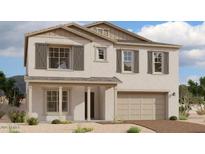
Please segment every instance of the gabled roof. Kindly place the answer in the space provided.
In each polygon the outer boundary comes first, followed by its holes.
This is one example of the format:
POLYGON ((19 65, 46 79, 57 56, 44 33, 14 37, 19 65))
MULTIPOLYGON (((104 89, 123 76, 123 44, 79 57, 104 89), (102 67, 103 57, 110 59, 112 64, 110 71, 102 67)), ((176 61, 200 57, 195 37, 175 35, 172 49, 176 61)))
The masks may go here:
POLYGON ((90 30, 90 29, 83 26, 81 26, 75 23, 70 24, 66 25, 67 27, 74 26, 85 31, 95 35, 99 37, 108 41, 110 41, 114 43, 118 42, 117 41, 106 36, 98 34, 98 33, 92 30, 90 30))
POLYGON ((78 31, 72 29, 66 26, 71 24, 66 24, 64 25, 59 25, 52 27, 44 29, 43 29, 36 31, 28 33, 25 34, 24 47, 24 66, 26 66, 27 53, 28 45, 28 39, 29 37, 37 35, 51 31, 59 29, 62 29, 77 35, 84 38, 89 40, 92 41, 94 40, 94 38, 88 35, 82 33, 78 31))
POLYGON ((111 23, 106 21, 99 21, 97 22, 96 22, 85 25, 85 27, 89 28, 97 25, 104 24, 114 28, 125 33, 134 37, 141 40, 148 42, 152 42, 152 41, 148 39, 136 34, 137 33, 134 33, 122 28, 111 23))
POLYGON ((25 34, 24 47, 24 66, 26 66, 27 54, 28 42, 28 38, 32 36, 38 35, 47 32, 52 31, 58 29, 62 29, 72 33, 89 40, 92 41, 96 40, 92 37, 93 35, 96 36, 100 38, 111 42, 115 44, 124 45, 149 46, 162 47, 175 48, 179 48, 182 46, 178 45, 168 44, 156 42, 150 40, 131 32, 115 25, 109 22, 103 21, 98 21, 100 22, 96 22, 83 26, 79 25, 73 22, 71 23, 66 24, 62 24, 48 28, 28 33, 25 34), (129 40, 118 40, 112 39, 106 36, 98 34, 98 33, 88 28, 96 25, 100 24, 105 24, 119 30, 132 36, 136 38, 144 41, 143 43, 135 42, 133 42, 129 40), (72 26, 76 27, 82 30, 91 34, 93 34, 91 35, 89 35, 71 28, 72 26))

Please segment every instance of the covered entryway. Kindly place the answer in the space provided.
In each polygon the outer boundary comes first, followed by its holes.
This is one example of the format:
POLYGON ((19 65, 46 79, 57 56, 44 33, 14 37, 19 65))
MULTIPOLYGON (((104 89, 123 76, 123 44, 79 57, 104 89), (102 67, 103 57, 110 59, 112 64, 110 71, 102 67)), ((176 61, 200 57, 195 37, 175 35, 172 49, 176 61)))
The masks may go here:
MULTIPOLYGON (((94 109, 95 105, 95 93, 94 92, 90 92, 90 118, 93 120, 95 117, 95 107, 94 109)), ((85 92, 85 120, 87 120, 87 113, 88 115, 87 110, 87 105, 88 107, 87 102, 87 92, 85 92)))
POLYGON ((162 119, 166 119, 166 108, 167 104, 166 97, 167 93, 151 93, 145 92, 147 93, 135 92, 118 92, 117 107, 117 118, 121 120, 151 120, 162 119))

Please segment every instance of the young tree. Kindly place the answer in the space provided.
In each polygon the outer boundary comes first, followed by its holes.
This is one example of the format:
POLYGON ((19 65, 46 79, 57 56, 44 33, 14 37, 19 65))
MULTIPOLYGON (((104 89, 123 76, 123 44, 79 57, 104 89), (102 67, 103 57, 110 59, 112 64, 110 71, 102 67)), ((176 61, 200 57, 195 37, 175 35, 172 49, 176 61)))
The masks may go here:
POLYGON ((2 72, 0 72, 0 90, 2 90, 3 91, 5 95, 7 100, 8 100, 9 105, 18 106, 20 105, 20 101, 24 98, 23 94, 21 94, 19 90, 15 85, 15 80, 14 80, 10 78, 7 79, 5 76, 6 75, 2 72))
POLYGON ((180 115, 187 116, 189 115, 189 111, 191 110, 191 101, 192 95, 189 91, 187 86, 185 85, 180 85, 179 88, 179 102, 180 106, 179 109, 180 115))

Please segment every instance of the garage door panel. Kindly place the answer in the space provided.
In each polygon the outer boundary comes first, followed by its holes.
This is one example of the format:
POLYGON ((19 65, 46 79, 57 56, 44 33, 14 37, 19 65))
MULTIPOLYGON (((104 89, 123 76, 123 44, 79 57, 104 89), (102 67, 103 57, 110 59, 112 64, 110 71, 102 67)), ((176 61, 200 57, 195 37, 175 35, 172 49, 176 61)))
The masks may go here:
POLYGON ((146 120, 161 119, 165 119, 166 111, 165 98, 165 94, 161 93, 128 93, 124 92, 123 94, 122 92, 118 94, 117 113, 119 118, 121 117, 122 120, 146 120))
POLYGON ((129 115, 128 110, 118 110, 118 114, 121 115, 128 115, 128 113, 129 115))
POLYGON ((130 112, 127 114, 140 114, 141 109, 140 111, 140 109, 135 109, 137 110, 132 109, 132 110, 127 111, 130 112))
POLYGON ((142 111, 144 109, 152 109, 153 111, 154 105, 155 104, 142 104, 141 107, 142 111))

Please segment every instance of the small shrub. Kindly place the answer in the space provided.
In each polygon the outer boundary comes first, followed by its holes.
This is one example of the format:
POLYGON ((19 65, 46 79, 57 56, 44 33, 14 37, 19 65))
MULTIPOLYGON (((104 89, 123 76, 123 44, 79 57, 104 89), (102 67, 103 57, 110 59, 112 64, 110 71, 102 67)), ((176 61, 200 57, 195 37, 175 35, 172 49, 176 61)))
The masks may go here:
POLYGON ((52 121, 51 124, 70 124, 71 122, 72 121, 62 120, 56 119, 52 121))
POLYGON ((89 128, 83 127, 85 128, 79 127, 73 131, 75 132, 73 133, 84 133, 93 131, 93 128, 89 128))
POLYGON ((32 117, 28 119, 27 120, 28 125, 38 125, 39 122, 37 118, 32 117))
POLYGON ((20 133, 19 129, 18 131, 19 126, 15 126, 9 125, 8 130, 9 128, 8 132, 11 133, 20 133))
POLYGON ((189 118, 185 115, 179 115, 179 120, 187 120, 189 118))
POLYGON ((132 127, 128 129, 127 132, 128 133, 140 133, 141 131, 141 129, 137 127, 132 127))
POLYGON ((12 111, 8 113, 8 116, 11 121, 11 122, 16 123, 21 123, 25 122, 26 113, 23 111, 12 111))
POLYGON ((172 116, 168 119, 171 120, 177 120, 177 117, 176 116, 172 116))
POLYGON ((56 119, 52 121, 51 124, 60 124, 62 122, 58 119, 56 119))
POLYGON ((199 110, 197 111, 196 111, 198 115, 205 115, 205 110, 199 110))
POLYGON ((72 122, 67 120, 63 120, 62 122, 61 120, 61 124, 71 124, 72 122))
POLYGON ((0 120, 5 114, 5 112, 1 111, 0 112, 0 120))
POLYGON ((15 129, 9 128, 9 133, 19 133, 21 132, 15 129))

